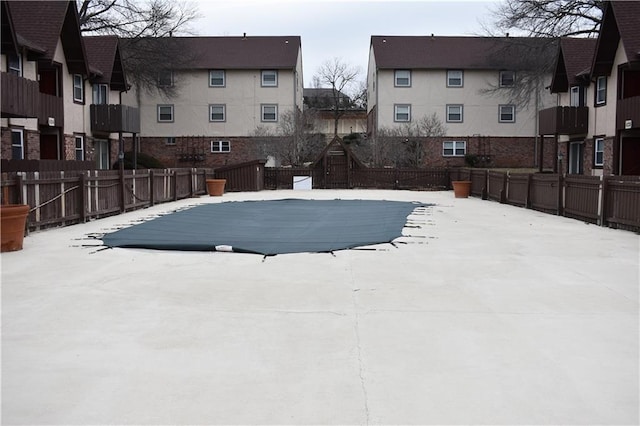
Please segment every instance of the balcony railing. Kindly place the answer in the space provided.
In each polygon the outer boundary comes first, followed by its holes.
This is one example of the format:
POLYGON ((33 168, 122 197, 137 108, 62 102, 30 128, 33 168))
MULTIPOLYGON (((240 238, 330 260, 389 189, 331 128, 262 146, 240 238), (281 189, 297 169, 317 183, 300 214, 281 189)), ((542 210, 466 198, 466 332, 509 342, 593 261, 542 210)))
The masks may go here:
POLYGON ((38 125, 49 126, 62 127, 64 123, 64 113, 63 98, 41 93, 40 94, 39 82, 14 75, 10 73, 2 72, 0 77, 1 101, 1 107, 2 117, 19 118, 38 118, 38 125))
POLYGON ((120 105, 92 104, 90 106, 91 128, 92 132, 105 132, 112 133, 116 132, 131 133, 140 133, 140 117, 138 108, 125 105, 120 105))
POLYGON ((64 107, 63 98, 51 95, 40 93, 40 101, 38 117, 38 124, 42 126, 57 127, 63 127, 64 123, 64 107))
POLYGON ((616 130, 632 129, 636 129, 640 128, 640 96, 636 96, 620 100, 617 101, 616 120, 616 130))
POLYGON ((577 107, 559 106, 549 108, 539 111, 539 133, 542 135, 549 135, 558 134, 569 135, 586 134, 588 130, 588 107, 577 107))
POLYGON ((40 92, 39 91, 39 83, 36 81, 17 76, 6 72, 2 72, 0 78, 1 102, 0 109, 3 117, 34 118, 38 116, 40 92))

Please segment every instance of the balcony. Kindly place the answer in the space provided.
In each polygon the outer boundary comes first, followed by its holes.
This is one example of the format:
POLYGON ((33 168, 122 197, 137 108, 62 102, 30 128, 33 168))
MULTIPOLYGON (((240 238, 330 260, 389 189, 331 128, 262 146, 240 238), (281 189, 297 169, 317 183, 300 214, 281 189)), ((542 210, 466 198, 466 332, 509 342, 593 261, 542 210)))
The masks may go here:
POLYGON ((573 135, 586 134, 588 130, 588 107, 577 107, 559 106, 545 109, 539 111, 539 134, 544 135, 562 134, 563 135, 573 135))
POLYGON ((40 93, 39 95, 40 99, 38 113, 38 123, 40 126, 57 127, 61 128, 64 124, 64 107, 63 98, 61 97, 40 93))
POLYGON ((616 120, 616 130, 632 129, 636 129, 640 128, 640 96, 628 97, 630 98, 622 99, 617 101, 616 120))
POLYGON ((124 105, 114 104, 109 105, 103 104, 90 104, 91 132, 99 132, 114 133, 118 132, 129 133, 140 133, 140 118, 138 108, 124 105))
POLYGON ((40 93, 39 82, 31 80, 8 73, 2 72, 0 77, 1 103, 0 109, 2 113, 2 117, 13 118, 38 118, 38 125, 49 126, 62 127, 64 122, 64 115, 63 98, 40 93))
POLYGON ((14 75, 3 71, 0 76, 1 104, 0 108, 2 117, 19 118, 33 118, 38 117, 40 95, 38 82, 14 75))

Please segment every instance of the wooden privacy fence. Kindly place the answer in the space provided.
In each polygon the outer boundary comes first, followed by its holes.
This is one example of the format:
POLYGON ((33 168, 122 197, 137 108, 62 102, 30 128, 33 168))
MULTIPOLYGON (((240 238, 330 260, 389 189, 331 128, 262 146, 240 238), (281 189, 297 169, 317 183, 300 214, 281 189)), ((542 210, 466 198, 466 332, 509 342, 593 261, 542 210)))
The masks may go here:
MULTIPOLYGON (((349 181, 352 188, 399 189, 446 189, 450 187, 449 174, 448 169, 405 169, 383 168, 364 168, 349 170, 349 181)), ((264 189, 292 189, 294 176, 308 176, 312 178, 312 185, 314 189, 324 188, 324 171, 320 169, 298 167, 296 168, 264 168, 264 189)))
POLYGON ((608 177, 537 173, 531 174, 478 170, 472 170, 468 172, 462 171, 455 172, 458 179, 467 177, 472 181, 473 195, 483 196, 482 198, 572 218, 600 225, 640 232, 640 176, 606 176, 608 177))
POLYGON ((83 222, 87 220, 147 207, 152 205, 199 195, 206 193, 206 179, 211 169, 188 169, 130 170, 101 170, 45 172, 22 172, 2 173, 2 203, 27 204, 31 207, 27 223, 29 230, 83 222))

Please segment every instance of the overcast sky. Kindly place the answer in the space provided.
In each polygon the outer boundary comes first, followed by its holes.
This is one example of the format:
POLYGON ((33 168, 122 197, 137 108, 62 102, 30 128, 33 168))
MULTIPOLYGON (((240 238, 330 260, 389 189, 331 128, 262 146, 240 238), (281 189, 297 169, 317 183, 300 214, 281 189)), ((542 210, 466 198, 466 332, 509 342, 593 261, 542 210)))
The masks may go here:
POLYGON ((402 1, 346 0, 192 0, 196 5, 202 17, 191 25, 197 35, 220 36, 240 36, 246 32, 247 36, 290 35, 301 36, 305 87, 310 87, 313 75, 324 61, 337 57, 348 63, 360 67, 362 80, 366 79, 369 43, 371 35, 483 35, 481 23, 489 21, 490 10, 498 1, 466 1, 452 0, 446 1, 424 0, 402 1))

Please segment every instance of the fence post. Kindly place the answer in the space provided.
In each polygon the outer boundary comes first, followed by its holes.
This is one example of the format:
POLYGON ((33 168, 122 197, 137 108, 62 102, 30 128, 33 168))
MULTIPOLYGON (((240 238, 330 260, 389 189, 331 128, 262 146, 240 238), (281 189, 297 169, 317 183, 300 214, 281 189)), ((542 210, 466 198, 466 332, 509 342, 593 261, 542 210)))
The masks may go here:
POLYGON ((527 176, 527 188, 526 195, 525 208, 531 208, 531 193, 532 179, 532 175, 530 172, 527 176))
POLYGON ((155 174, 153 169, 149 170, 150 190, 150 206, 156 205, 155 204, 155 174))
POLYGON ((190 171, 190 198, 193 198, 194 196, 194 186, 195 188, 194 181, 194 168, 191 168, 190 171))
POLYGON ((24 175, 20 173, 17 173, 15 177, 16 183, 17 194, 17 198, 16 200, 17 204, 26 204, 26 187, 23 188, 24 182, 23 184, 24 176, 24 175))
POLYGON ((482 200, 487 200, 488 198, 488 170, 485 169, 484 174, 484 185, 483 190, 481 196, 482 200))
POLYGON ((79 201, 78 199, 79 206, 80 220, 82 223, 86 223, 87 209, 87 199, 85 190, 87 185, 86 184, 87 180, 84 171, 79 174, 79 201))
POLYGON ((125 184, 124 171, 123 167, 120 167, 119 170, 120 196, 120 209, 121 213, 125 211, 126 210, 126 206, 125 201, 126 200, 125 193, 125 184))
POLYGON ((563 216, 564 214, 564 199, 563 195, 564 191, 564 186, 565 184, 563 175, 560 173, 558 173, 558 207, 557 212, 558 216, 563 216))
POLYGON ((506 203, 507 197, 507 182, 508 172, 504 172, 503 175, 502 189, 500 195, 500 203, 502 203, 502 204, 506 203))
POLYGON ((173 201, 177 201, 178 199, 178 194, 177 189, 178 187, 177 182, 178 178, 177 171, 176 169, 173 169, 172 172, 173 179, 172 183, 173 197, 173 201))
POLYGON ((608 178, 604 176, 601 176, 602 183, 601 188, 600 205, 601 203, 599 214, 600 226, 606 227, 608 194, 609 188, 608 178))

